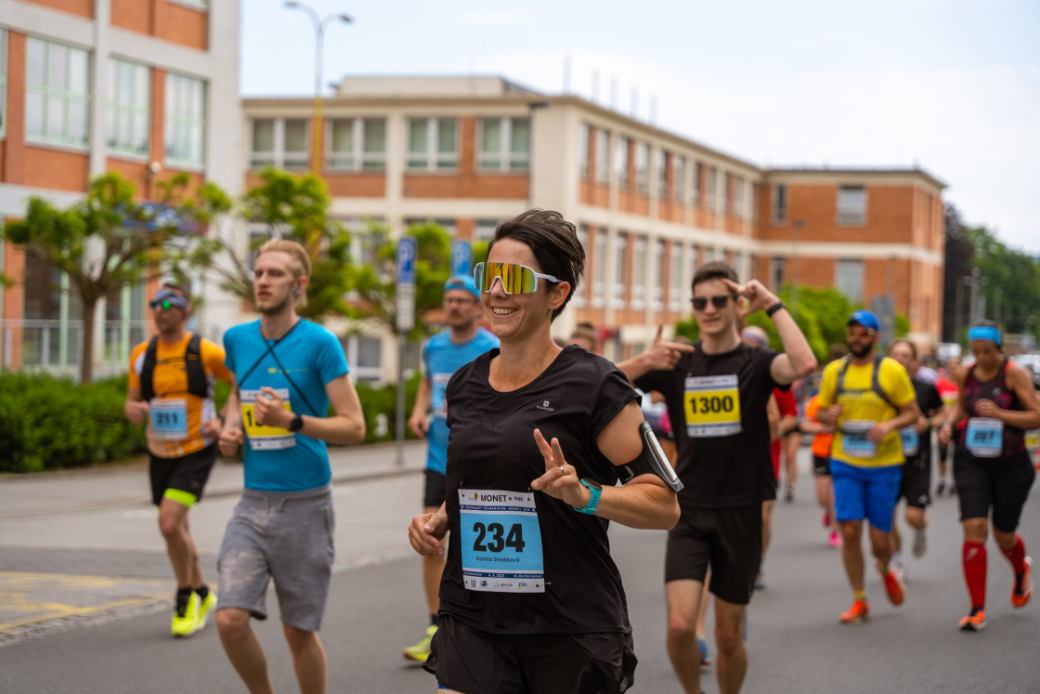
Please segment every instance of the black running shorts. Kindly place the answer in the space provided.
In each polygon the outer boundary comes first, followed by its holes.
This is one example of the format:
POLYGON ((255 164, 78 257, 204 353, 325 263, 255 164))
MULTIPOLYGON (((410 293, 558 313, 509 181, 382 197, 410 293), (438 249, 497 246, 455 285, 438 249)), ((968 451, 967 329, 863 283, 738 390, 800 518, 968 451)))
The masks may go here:
POLYGON ((216 459, 217 445, 213 444, 208 447, 182 457, 174 458, 161 458, 150 454, 149 472, 153 503, 159 507, 168 490, 172 490, 170 497, 177 501, 190 502, 184 504, 189 506, 201 499, 204 488, 216 459))
POLYGON ((914 459, 907 459, 903 467, 899 497, 905 499, 908 506, 924 509, 931 503, 930 492, 931 476, 930 461, 918 457, 914 459))
POLYGON ((831 474, 829 465, 830 461, 829 457, 822 457, 813 455, 812 460, 814 476, 830 476, 831 474))
POLYGON ((666 547, 665 582, 680 580, 704 581, 710 565, 712 575, 709 592, 730 603, 745 605, 749 603, 760 564, 762 545, 762 515, 761 504, 725 508, 683 508, 680 520, 669 533, 666 547))
POLYGON ((992 524, 998 531, 1011 532, 1017 529, 1022 511, 1032 485, 1037 476, 1026 450, 1011 456, 992 458, 979 458, 973 455, 963 446, 956 446, 953 470, 960 502, 961 520, 988 517, 992 506, 992 524))
POLYGON ((440 687, 466 694, 620 694, 631 688, 637 663, 631 633, 605 632, 601 633, 508 635, 487 633, 462 623, 442 612, 437 631, 431 643, 431 653, 423 668, 436 675, 440 687))
POLYGON ((445 501, 446 495, 446 476, 439 472, 428 469, 424 471, 425 480, 424 493, 424 500, 423 504, 425 508, 440 508, 445 501))

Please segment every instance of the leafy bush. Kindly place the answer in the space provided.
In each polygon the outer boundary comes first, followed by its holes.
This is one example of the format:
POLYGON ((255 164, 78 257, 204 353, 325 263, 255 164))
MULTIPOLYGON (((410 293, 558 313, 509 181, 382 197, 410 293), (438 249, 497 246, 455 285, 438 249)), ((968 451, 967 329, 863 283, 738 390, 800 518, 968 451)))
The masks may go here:
POLYGON ((126 391, 126 378, 101 381, 86 385, 78 385, 70 380, 20 372, 1 371, 0 379, 0 472, 29 472, 80 466, 120 459, 144 451, 146 444, 142 427, 134 427, 125 419, 123 407, 126 391))
MULTIPOLYGON (((364 383, 357 383, 356 388, 365 418, 366 428, 364 443, 372 443, 396 440, 396 384, 390 384, 379 388, 375 388, 364 383), (380 426, 381 415, 386 418, 384 426, 380 426)), ((405 420, 410 415, 422 374, 417 372, 406 382, 406 397, 405 420)), ((413 434, 406 429, 406 438, 415 438, 413 434)))

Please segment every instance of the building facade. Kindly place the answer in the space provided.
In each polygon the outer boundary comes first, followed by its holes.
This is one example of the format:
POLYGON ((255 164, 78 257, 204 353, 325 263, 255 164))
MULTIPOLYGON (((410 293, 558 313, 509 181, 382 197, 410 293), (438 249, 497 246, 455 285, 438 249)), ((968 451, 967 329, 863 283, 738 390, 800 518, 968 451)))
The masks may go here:
MULTIPOLYGON (((151 199, 157 183, 180 173, 188 174, 193 186, 210 179, 234 194, 241 190, 240 101, 238 95, 239 3, 235 0, 0 0, 0 220, 22 217, 29 197, 37 194, 65 207, 83 196, 91 176, 116 170, 135 185, 140 199, 151 199)), ((0 291, 0 365, 11 368, 36 367, 75 374, 79 360, 82 307, 65 276, 9 244, 0 244, 0 267, 15 284, 0 291)), ((148 332, 146 305, 149 288, 142 285, 114 293, 101 302, 95 322, 96 371, 101 374, 124 371, 130 348, 148 332)), ((197 318, 204 333, 219 335, 220 328, 238 321, 238 304, 203 283, 197 288, 211 299, 197 318)))
MULTIPOLYGON (((585 277, 567 311, 554 323, 554 335, 565 339, 577 322, 593 322, 608 338, 603 351, 608 358, 625 358, 650 344, 659 322, 669 326, 688 314, 692 273, 699 264, 716 258, 732 264, 744 280, 753 276, 775 288, 792 281, 819 287, 836 287, 869 307, 876 296, 892 295, 896 310, 909 318, 912 337, 923 342, 938 339, 942 302, 942 183, 921 170, 768 170, 573 95, 546 96, 497 77, 401 78, 345 78, 324 105, 322 121, 314 121, 311 99, 249 98, 243 101, 244 156, 241 165, 247 186, 264 165, 321 173, 335 199, 333 215, 359 231, 368 217, 399 231, 413 220, 435 219, 460 239, 490 239, 497 223, 533 206, 557 210, 578 225, 588 260, 585 277)), ((347 340, 348 354, 367 376, 391 381, 396 367, 393 346, 377 329, 362 327, 361 334, 347 340)))

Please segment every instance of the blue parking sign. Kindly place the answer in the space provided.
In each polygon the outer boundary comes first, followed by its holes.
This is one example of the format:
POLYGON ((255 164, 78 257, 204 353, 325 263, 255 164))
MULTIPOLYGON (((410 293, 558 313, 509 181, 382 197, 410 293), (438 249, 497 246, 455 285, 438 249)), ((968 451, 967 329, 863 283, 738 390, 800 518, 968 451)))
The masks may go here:
POLYGON ((415 266, 417 255, 417 243, 415 237, 403 236, 398 240, 397 249, 397 280, 399 285, 410 285, 414 286, 416 282, 416 270, 415 266))
POLYGON ((472 248, 468 240, 454 240, 452 244, 451 256, 452 268, 451 272, 452 276, 467 275, 471 272, 472 258, 472 248))

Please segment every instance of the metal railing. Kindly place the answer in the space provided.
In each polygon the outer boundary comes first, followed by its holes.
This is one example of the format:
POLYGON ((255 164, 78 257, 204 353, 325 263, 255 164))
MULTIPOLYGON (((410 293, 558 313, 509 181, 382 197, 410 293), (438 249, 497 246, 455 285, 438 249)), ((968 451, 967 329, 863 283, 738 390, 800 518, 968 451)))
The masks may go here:
MULTIPOLYGON (((77 376, 82 352, 83 321, 79 320, 52 320, 9 319, 0 321, 0 365, 6 368, 39 370, 55 374, 77 376)), ((142 320, 111 320, 96 323, 95 330, 101 332, 101 344, 94 354, 94 377, 103 377, 124 373, 133 346, 144 340, 147 333, 147 322, 142 320)))

